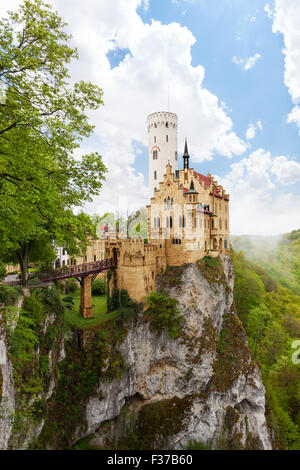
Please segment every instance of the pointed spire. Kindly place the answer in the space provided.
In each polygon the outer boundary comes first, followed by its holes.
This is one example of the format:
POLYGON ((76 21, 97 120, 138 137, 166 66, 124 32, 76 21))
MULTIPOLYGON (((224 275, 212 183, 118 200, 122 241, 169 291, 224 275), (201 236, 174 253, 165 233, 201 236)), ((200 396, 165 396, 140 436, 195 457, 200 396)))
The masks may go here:
POLYGON ((185 137, 185 144, 183 157, 184 165, 184 169, 189 169, 189 159, 190 157, 188 151, 187 140, 185 137))
POLYGON ((188 148, 187 142, 187 138, 185 138, 185 144, 183 157, 189 157, 188 148))

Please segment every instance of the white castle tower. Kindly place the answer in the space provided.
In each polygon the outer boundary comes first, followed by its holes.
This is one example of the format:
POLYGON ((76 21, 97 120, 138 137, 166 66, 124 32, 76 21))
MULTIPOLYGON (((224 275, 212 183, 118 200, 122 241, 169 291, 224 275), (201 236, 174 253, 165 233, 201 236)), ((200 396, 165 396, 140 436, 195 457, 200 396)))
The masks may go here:
POLYGON ((177 123, 178 119, 176 114, 168 112, 157 112, 149 115, 147 119, 149 148, 149 189, 150 197, 154 196, 155 189, 159 189, 159 183, 163 180, 163 176, 166 172, 166 164, 170 163, 174 172, 178 169, 177 131, 177 123))

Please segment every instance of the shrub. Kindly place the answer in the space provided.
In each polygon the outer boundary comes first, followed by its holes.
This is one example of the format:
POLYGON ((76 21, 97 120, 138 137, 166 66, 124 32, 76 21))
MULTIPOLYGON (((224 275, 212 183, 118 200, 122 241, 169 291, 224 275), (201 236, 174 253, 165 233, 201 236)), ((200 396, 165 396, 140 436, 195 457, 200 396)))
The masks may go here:
POLYGON ((78 285, 76 281, 71 279, 67 281, 66 280, 65 288, 65 292, 68 293, 75 293, 78 287, 78 285))
POLYGON ((73 298, 72 296, 67 296, 62 299, 64 303, 65 302, 70 303, 74 303, 73 298))
POLYGON ((40 278, 37 276, 35 276, 27 282, 29 283, 27 284, 32 285, 36 285, 41 283, 40 278))
POLYGON ((107 291, 107 286, 105 280, 101 279, 95 279, 92 284, 92 295, 100 296, 101 295, 106 295, 107 291))
POLYGON ((171 298, 166 290, 164 290, 160 292, 151 292, 149 297, 145 298, 149 305, 149 307, 145 314, 151 317, 151 323, 156 330, 160 331, 167 327, 169 336, 173 338, 179 338, 184 320, 179 314, 179 311, 177 307, 178 302, 177 299, 171 298))
POLYGON ((3 304, 7 306, 15 304, 18 298, 18 291, 14 288, 9 286, 1 285, 0 286, 0 304, 3 304))

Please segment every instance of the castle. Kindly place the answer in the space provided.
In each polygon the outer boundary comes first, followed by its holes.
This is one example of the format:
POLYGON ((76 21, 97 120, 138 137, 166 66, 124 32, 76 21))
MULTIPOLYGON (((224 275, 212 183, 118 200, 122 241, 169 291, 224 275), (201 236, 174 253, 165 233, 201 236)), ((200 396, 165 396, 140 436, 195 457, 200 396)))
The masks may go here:
MULTIPOLYGON (((177 129, 177 115, 169 112, 155 112, 148 117, 149 157, 149 177, 150 203, 147 207, 148 215, 148 239, 134 238, 126 238, 119 232, 107 232, 105 239, 93 240, 84 257, 69 261, 69 264, 78 264, 116 257, 118 262, 114 281, 119 289, 126 289, 133 300, 139 302, 154 289, 156 276, 163 273, 167 266, 178 266, 196 261, 205 256, 217 257, 220 253, 229 254, 229 196, 210 174, 205 176, 190 168, 190 157, 186 140, 183 157, 183 169, 178 170, 177 129)), ((110 293, 114 286, 110 283, 109 287, 110 293)))

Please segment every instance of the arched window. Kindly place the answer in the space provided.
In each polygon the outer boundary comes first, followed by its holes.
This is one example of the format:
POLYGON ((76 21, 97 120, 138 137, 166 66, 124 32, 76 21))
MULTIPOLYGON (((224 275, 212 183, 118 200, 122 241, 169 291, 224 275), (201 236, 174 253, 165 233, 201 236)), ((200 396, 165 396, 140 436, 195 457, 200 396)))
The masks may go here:
POLYGON ((170 227, 171 229, 173 224, 172 223, 172 216, 170 216, 170 227))
POLYGON ((153 160, 159 159, 158 158, 158 151, 157 150, 153 150, 153 160))
POLYGON ((154 178, 156 181, 157 177, 157 173, 158 172, 154 171, 154 178))
POLYGON ((182 228, 182 216, 179 216, 179 227, 182 228))
POLYGON ((170 197, 168 197, 168 208, 170 208, 170 197))
POLYGON ((166 217, 166 228, 169 228, 169 217, 166 217))
POLYGON ((169 123, 167 121, 166 123, 166 127, 168 128, 169 127, 169 123))
POLYGON ((168 135, 166 135, 166 142, 168 142, 168 135))
POLYGON ((196 200, 196 196, 194 194, 193 196, 193 202, 197 201, 196 200))
POLYGON ((154 143, 156 143, 156 136, 154 136, 154 143))

